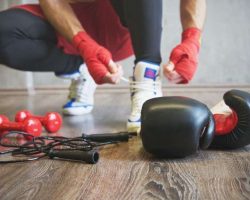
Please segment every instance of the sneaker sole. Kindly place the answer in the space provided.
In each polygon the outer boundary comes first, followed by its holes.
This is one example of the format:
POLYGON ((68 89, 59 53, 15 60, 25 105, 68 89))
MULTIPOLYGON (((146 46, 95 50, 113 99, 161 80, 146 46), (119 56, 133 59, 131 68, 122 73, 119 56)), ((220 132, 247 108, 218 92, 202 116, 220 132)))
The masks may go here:
POLYGON ((93 109, 93 107, 83 108, 85 109, 81 108, 77 107, 78 108, 67 108, 69 109, 65 108, 63 110, 63 114, 66 115, 74 115, 72 116, 77 115, 84 115, 90 113, 93 109))
POLYGON ((140 131, 141 126, 141 122, 127 122, 127 131, 131 133, 131 132, 135 132, 139 133, 140 131))

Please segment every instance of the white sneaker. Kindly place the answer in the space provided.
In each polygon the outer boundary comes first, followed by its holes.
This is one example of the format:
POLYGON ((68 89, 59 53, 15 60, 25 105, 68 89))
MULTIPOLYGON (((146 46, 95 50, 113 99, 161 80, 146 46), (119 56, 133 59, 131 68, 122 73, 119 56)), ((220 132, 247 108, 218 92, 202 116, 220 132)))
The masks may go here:
POLYGON ((63 114, 68 115, 81 115, 89 113, 92 111, 94 104, 94 93, 96 89, 96 84, 91 76, 88 71, 87 67, 84 63, 83 65, 81 65, 79 69, 79 73, 75 73, 70 75, 63 75, 59 76, 62 78, 66 78, 71 79, 71 84, 69 89, 70 91, 68 97, 68 101, 63 107, 63 114))
POLYGON ((140 130, 141 124, 141 110, 144 103, 146 101, 153 98, 160 97, 162 96, 162 94, 160 76, 160 66, 152 63, 144 62, 138 62, 135 67, 134 70, 134 75, 135 76, 131 77, 130 83, 131 101, 131 113, 128 119, 127 126, 128 133, 129 132, 137 132, 140 130))

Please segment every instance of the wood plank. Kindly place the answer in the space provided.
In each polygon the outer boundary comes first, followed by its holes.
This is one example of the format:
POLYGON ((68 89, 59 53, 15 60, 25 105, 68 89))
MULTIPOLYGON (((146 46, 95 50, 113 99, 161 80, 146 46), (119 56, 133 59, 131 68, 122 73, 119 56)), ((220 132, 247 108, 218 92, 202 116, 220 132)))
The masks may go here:
MULTIPOLYGON (((15 199, 51 199, 55 200, 82 199, 130 199, 218 199, 218 200, 250 199, 250 146, 235 151, 216 151, 212 150, 200 151, 189 157, 182 159, 157 159, 146 153, 142 148, 140 137, 132 139, 129 143, 124 143, 107 147, 100 150, 100 163, 92 165, 74 162, 45 159, 28 163, 0 165, 0 199, 6 200, 15 199)), ((92 113, 84 116, 64 117, 64 127, 59 131, 61 135, 72 137, 79 136, 82 132, 91 133, 116 132, 126 129, 126 120, 130 110, 129 93, 97 93, 96 98, 96 106, 92 113)), ((43 114, 47 111, 59 111, 66 98, 65 94, 38 94, 34 96, 17 95, 0 96, 0 112, 13 119, 16 111, 23 109, 29 109, 36 114, 43 114)), ((213 105, 222 98, 223 91, 198 91, 168 91, 166 95, 188 96, 200 100, 209 106, 213 105)))

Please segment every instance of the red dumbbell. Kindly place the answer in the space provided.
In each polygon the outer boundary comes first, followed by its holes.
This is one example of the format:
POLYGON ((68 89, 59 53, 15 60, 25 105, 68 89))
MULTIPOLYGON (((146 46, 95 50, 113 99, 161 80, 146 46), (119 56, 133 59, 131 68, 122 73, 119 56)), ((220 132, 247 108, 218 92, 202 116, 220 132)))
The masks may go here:
POLYGON ((32 117, 38 119, 42 124, 46 130, 46 131, 50 133, 54 133, 58 131, 61 127, 62 123, 62 118, 59 113, 55 112, 49 112, 44 116, 36 116, 32 115, 29 111, 25 110, 21 110, 23 111, 20 111, 16 114, 15 119, 16 122, 21 122, 28 118, 32 117))
POLYGON ((0 125, 4 123, 9 122, 9 119, 4 115, 0 115, 0 125))
MULTIPOLYGON (((1 125, 2 124, 10 121, 9 120, 5 115, 0 115, 0 127, 1 125)), ((0 137, 6 132, 8 131, 0 131, 0 137)))
POLYGON ((34 118, 29 118, 25 120, 22 122, 10 122, 8 118, 6 116, 2 115, 0 115, 0 134, 4 133, 6 131, 20 131, 25 132, 36 137, 41 135, 42 130, 42 126, 40 121, 34 118))

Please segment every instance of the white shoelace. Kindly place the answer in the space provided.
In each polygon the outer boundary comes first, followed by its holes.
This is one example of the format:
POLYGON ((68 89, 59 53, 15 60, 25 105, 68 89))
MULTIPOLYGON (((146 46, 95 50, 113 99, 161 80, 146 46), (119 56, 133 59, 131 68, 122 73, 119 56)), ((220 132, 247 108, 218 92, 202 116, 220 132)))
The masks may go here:
POLYGON ((130 87, 131 93, 135 93, 132 99, 133 109, 131 114, 134 115, 136 115, 141 112, 142 104, 147 100, 152 98, 152 96, 156 96, 155 97, 162 95, 160 94, 159 94, 161 90, 161 82, 159 81, 151 82, 147 81, 143 81, 139 82, 140 81, 135 81, 129 80, 123 77, 120 79, 130 84, 130 87))
POLYGON ((71 99, 76 98, 76 92, 77 94, 76 89, 76 80, 71 80, 71 83, 69 89, 69 93, 68 98, 71 99))
POLYGON ((70 92, 69 97, 70 99, 74 98, 78 101, 76 102, 89 103, 90 99, 90 95, 92 95, 92 91, 89 90, 95 90, 95 86, 89 85, 92 84, 89 80, 88 82, 85 78, 78 78, 80 79, 72 80, 72 82, 70 88, 70 92))
POLYGON ((79 80, 79 84, 77 84, 76 89, 77 93, 76 97, 77 101, 85 103, 88 102, 88 93, 87 89, 89 88, 88 83, 86 80, 87 79, 81 79, 83 80, 79 80))
POLYGON ((134 81, 127 79, 123 77, 120 79, 130 84, 130 88, 135 90, 135 91, 132 92, 135 92, 137 90, 136 89, 145 91, 146 90, 152 92, 157 92, 157 88, 158 90, 161 86, 161 82, 160 81, 156 81, 152 83, 153 82, 144 81, 138 82, 140 81, 134 81), (151 87, 154 86, 153 88, 151 87))

